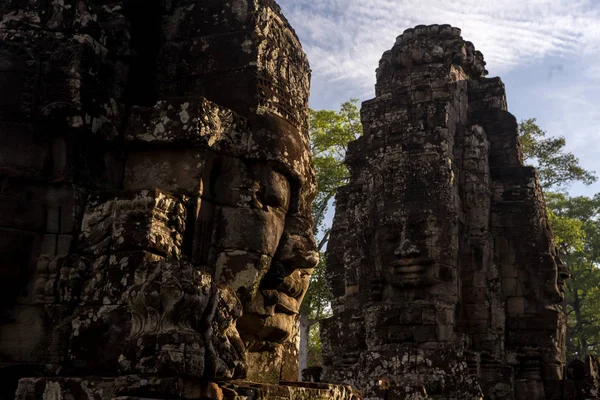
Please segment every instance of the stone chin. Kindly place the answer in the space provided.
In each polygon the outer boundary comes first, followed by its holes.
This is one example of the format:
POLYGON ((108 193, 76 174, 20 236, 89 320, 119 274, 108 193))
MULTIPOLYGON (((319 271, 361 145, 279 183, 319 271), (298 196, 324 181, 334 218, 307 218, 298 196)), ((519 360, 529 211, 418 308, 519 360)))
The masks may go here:
POLYGON ((249 351, 262 351, 267 349, 274 344, 279 344, 288 340, 291 336, 293 332, 295 321, 295 314, 288 314, 280 312, 276 312, 271 315, 264 315, 252 313, 245 313, 237 322, 237 328, 249 351))
POLYGON ((292 335, 294 330, 296 317, 299 313, 300 306, 308 285, 290 276, 285 279, 277 289, 262 289, 256 295, 237 322, 237 328, 248 347, 249 351, 261 351, 265 346, 286 342, 292 335))

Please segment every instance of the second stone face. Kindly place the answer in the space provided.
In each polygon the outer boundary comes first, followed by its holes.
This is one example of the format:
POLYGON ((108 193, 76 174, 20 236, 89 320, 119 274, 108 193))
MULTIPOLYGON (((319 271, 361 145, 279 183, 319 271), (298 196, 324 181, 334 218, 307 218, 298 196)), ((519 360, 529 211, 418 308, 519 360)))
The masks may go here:
POLYGON ((483 396, 500 399, 551 398, 562 376, 556 370, 565 364, 564 318, 555 305, 560 299, 559 263, 535 171, 523 166, 516 121, 506 110, 504 87, 499 79, 486 79, 483 57, 471 43, 463 41, 458 28, 434 25, 407 30, 382 57, 377 74, 376 97, 363 103, 361 112, 364 136, 349 144, 346 162, 351 174, 348 185, 340 189, 336 198, 336 212, 327 251, 327 274, 333 296, 333 317, 322 322, 324 379, 356 385, 367 399, 392 398, 445 398, 478 399, 483 396), (533 340, 534 331, 546 339, 533 340))

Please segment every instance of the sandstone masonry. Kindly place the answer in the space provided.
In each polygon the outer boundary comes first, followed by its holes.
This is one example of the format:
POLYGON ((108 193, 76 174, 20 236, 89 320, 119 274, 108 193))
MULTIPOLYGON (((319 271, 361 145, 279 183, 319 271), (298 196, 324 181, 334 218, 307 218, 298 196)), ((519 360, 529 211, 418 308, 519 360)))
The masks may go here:
POLYGON ((247 398, 356 398, 352 388, 331 385, 279 383, 296 379, 298 342, 297 313, 317 259, 310 209, 316 186, 308 143, 309 64, 296 36, 274 0, 183 0, 169 1, 113 0, 10 1, 0 4, 0 178, 3 184, 0 193, 0 398, 24 399, 247 398))
POLYGON ((565 380, 565 317, 556 305, 562 300, 568 271, 560 261, 546 215, 544 202, 535 169, 523 166, 516 119, 507 110, 504 86, 499 78, 486 78, 484 56, 460 36, 460 29, 445 25, 430 25, 406 30, 382 57, 377 72, 376 97, 363 103, 361 114, 365 135, 350 144, 346 160, 351 176, 349 184, 339 190, 336 200, 336 213, 327 252, 328 279, 334 296, 332 317, 322 323, 325 381, 350 383, 363 391, 364 399, 555 399, 576 398, 574 384, 565 380))

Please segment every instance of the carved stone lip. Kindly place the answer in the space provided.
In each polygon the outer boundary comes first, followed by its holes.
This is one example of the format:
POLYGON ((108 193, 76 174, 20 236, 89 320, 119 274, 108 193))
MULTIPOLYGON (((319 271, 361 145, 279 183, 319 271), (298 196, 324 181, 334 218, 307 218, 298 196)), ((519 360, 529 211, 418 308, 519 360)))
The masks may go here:
POLYGON ((420 273, 425 271, 428 265, 432 264, 433 260, 429 258, 425 257, 420 257, 418 258, 404 258, 398 261, 393 263, 391 266, 395 273, 404 274, 409 274, 420 273))
POLYGON ((299 313, 299 304, 297 299, 293 298, 278 290, 274 290, 262 290, 264 296, 274 301, 275 305, 275 311, 287 314, 294 315, 299 313))

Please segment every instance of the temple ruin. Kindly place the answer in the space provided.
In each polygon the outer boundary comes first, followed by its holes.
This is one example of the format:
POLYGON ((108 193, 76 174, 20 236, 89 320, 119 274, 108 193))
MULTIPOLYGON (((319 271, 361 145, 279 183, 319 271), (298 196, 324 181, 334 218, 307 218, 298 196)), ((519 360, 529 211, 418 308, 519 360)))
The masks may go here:
POLYGON ((309 63, 296 35, 274 0, 60 0, 11 0, 0 4, 0 250, 0 399, 35 400, 89 400, 246 399, 261 400, 458 399, 537 400, 594 398, 599 367, 592 359, 570 365, 565 381, 565 320, 558 308, 568 273, 556 253, 535 171, 523 166, 515 118, 507 112, 503 82, 485 78, 484 57, 452 27, 445 25, 408 29, 382 58, 377 74, 376 98, 363 104, 364 136, 350 145, 346 162, 352 175, 349 185, 340 189, 327 261, 334 316, 323 322, 324 382, 298 382, 298 312, 318 257, 311 221, 311 204, 317 188, 309 147, 309 63))
POLYGON ((279 382, 297 380, 298 325, 296 316, 317 259, 310 210, 316 187, 314 170, 308 149, 308 103, 310 68, 299 41, 275 2, 269 0, 199 1, 7 1, 0 6, 0 125, 3 141, 0 158, 2 181, 0 227, 1 289, 0 353, 1 397, 22 399, 207 398, 355 398, 352 389, 341 386, 279 382))
POLYGON ((565 317, 556 305, 562 301, 568 270, 560 261, 549 225, 536 170, 524 166, 516 120, 507 110, 504 86, 500 78, 486 78, 484 56, 460 36, 461 30, 447 25, 430 25, 406 30, 382 57, 377 70, 376 97, 363 103, 361 116, 365 135, 350 144, 346 160, 351 176, 349 184, 337 191, 335 216, 327 254, 328 279, 333 295, 333 317, 321 322, 325 381, 349 383, 361 390, 365 399, 510 399, 525 400, 597 398, 591 390, 583 397, 575 382, 565 380, 565 317))

